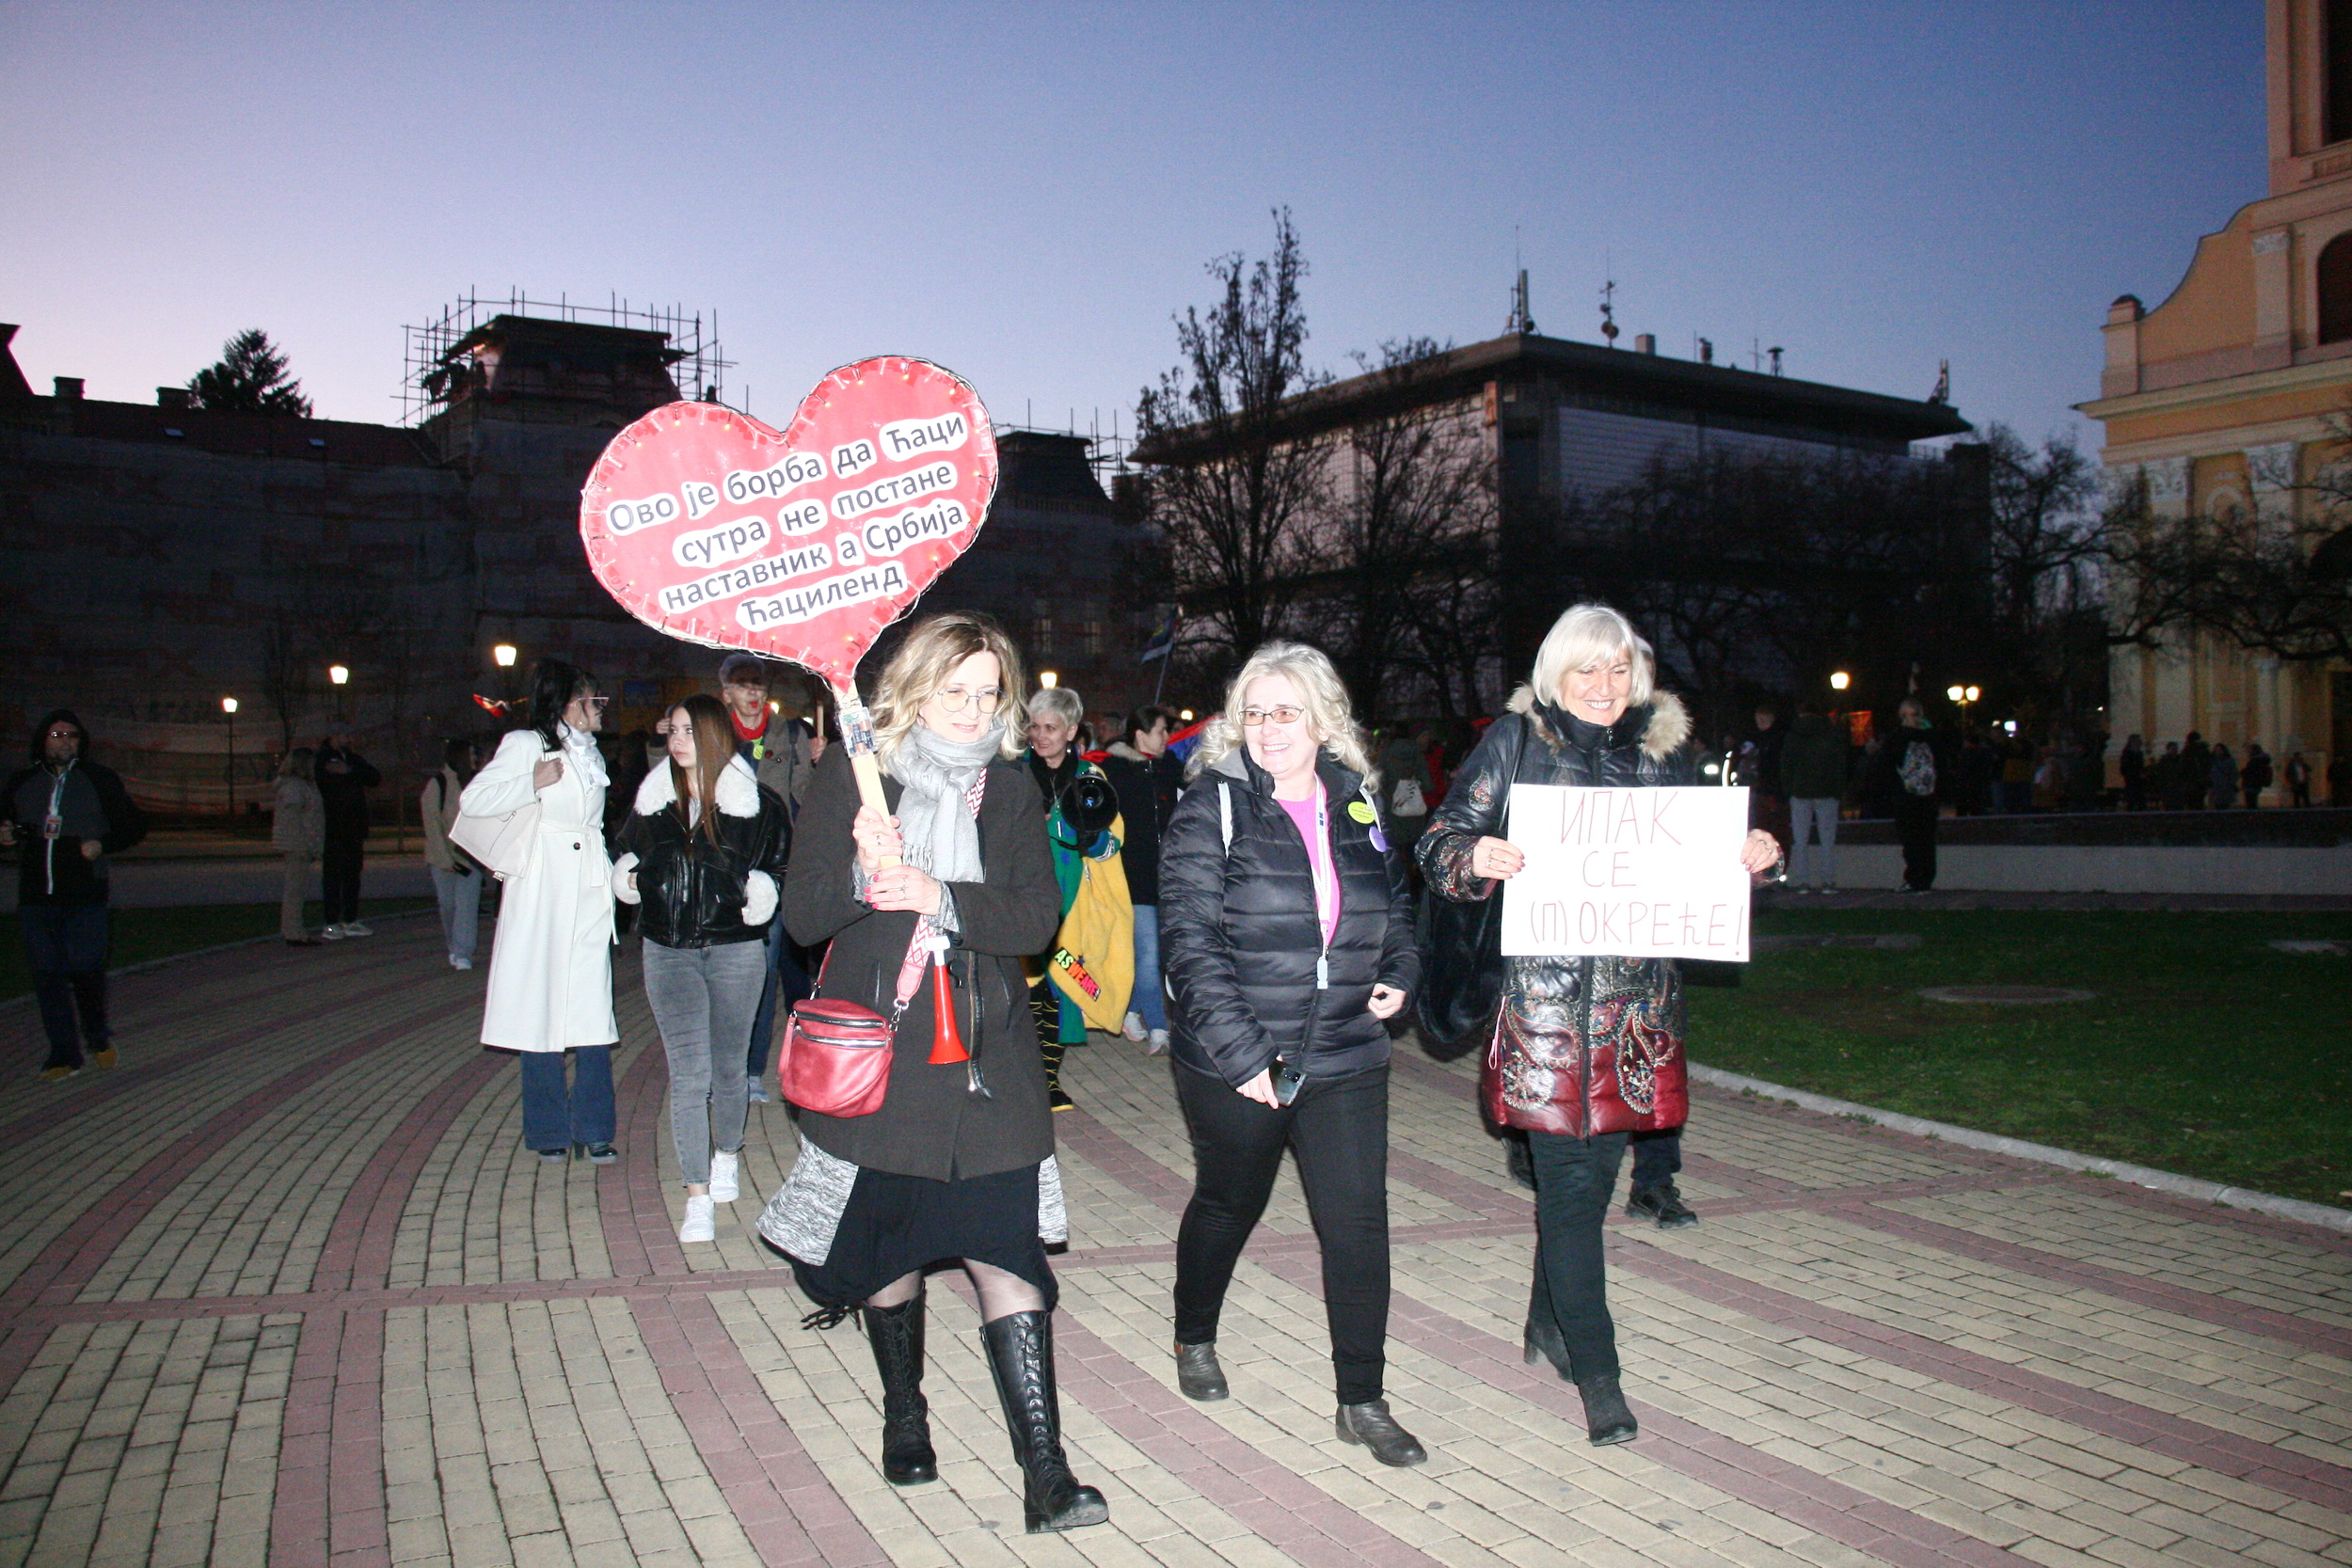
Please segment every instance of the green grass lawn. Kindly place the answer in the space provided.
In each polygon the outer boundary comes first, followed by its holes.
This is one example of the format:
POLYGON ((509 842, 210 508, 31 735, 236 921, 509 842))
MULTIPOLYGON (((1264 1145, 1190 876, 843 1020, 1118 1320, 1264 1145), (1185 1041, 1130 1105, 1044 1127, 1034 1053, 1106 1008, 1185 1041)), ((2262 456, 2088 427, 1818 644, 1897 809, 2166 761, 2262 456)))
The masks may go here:
POLYGON ((1861 1103, 2302 1199, 2352 1207, 2352 958, 2283 954, 2265 945, 2272 938, 2352 938, 2352 914, 1951 911, 1776 910, 1758 912, 1758 934, 1915 932, 1923 940, 1916 950, 1809 949, 1759 955, 1733 988, 1691 988, 1689 1050, 1692 1061, 1861 1103), (1955 1006, 1918 997, 1923 987, 2006 983, 2093 990, 2095 1001, 2022 1007, 1955 1006))
MULTIPOLYGON (((109 967, 118 969, 153 959, 278 932, 278 905, 272 904, 222 905, 117 910, 112 914, 109 967)), ((13 914, 0 922, 0 1001, 28 994, 34 989, 13 914)), ((411 899, 361 900, 363 919, 428 907, 430 900, 411 899)), ((314 902, 308 911, 314 923, 320 909, 314 902)))

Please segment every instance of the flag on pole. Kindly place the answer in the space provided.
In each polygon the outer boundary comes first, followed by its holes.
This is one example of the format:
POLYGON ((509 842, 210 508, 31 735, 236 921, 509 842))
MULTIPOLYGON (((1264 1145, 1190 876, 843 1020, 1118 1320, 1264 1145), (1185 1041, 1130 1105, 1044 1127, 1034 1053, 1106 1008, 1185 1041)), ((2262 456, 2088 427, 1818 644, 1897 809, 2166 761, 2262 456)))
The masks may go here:
POLYGON ((1148 663, 1165 659, 1172 653, 1180 610, 1172 610, 1165 626, 1153 636, 1139 657, 1138 663, 1148 663))

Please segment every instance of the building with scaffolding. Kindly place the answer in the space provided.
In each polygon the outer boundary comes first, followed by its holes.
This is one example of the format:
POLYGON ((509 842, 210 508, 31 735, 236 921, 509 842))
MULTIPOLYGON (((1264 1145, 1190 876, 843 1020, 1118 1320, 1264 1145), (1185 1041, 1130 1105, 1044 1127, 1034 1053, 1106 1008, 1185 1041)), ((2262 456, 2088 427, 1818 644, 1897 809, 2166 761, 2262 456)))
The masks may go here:
MULTIPOLYGON (((469 296, 408 333, 401 422, 385 425, 194 408, 183 388, 160 388, 152 404, 96 400, 72 376, 37 394, 7 347, 16 328, 0 325, 0 513, 16 567, 0 588, 17 653, 0 673, 0 722, 19 723, 58 703, 81 711, 133 790, 151 808, 199 816, 267 801, 269 776, 286 747, 350 729, 390 776, 387 802, 437 758, 440 736, 504 726, 481 705, 522 697, 534 658, 559 656, 598 673, 617 699, 608 728, 649 730, 666 703, 712 685, 718 654, 664 638, 624 612, 590 576, 577 532, 580 485, 616 429, 681 396, 723 400, 726 370, 713 318, 674 309, 540 302, 516 295, 498 301, 469 296)), ((977 546, 933 587, 925 607, 982 609, 1005 620, 1037 662, 1103 692, 1115 674, 1146 695, 1112 589, 1123 545, 1084 436, 1005 432, 1000 495, 977 546)))

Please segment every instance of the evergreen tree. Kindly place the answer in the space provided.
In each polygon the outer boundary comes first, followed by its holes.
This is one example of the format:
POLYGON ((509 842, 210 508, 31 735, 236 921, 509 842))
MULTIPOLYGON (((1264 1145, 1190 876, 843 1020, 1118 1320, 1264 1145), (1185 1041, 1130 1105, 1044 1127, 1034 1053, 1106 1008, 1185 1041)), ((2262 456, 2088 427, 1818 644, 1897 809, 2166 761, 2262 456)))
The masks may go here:
POLYGON ((307 418, 312 413, 311 402, 287 374, 288 356, 272 343, 264 330, 256 328, 240 333, 227 341, 220 360, 198 373, 187 386, 198 406, 210 409, 282 414, 307 418))

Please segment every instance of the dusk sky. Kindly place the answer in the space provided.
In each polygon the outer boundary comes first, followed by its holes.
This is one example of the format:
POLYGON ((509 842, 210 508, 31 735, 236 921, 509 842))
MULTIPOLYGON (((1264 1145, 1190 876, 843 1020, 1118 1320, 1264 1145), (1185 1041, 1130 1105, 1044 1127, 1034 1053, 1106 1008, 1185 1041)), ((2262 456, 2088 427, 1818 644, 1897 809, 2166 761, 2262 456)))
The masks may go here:
POLYGON ((2104 308, 2124 291, 2155 305, 2180 281, 2197 239, 2265 192, 2262 7, 2257 0, 1536 5, 218 5, 0 2, 0 319, 24 324, 14 350, 34 385, 81 374, 93 397, 144 402, 195 373, 237 329, 268 328, 326 417, 395 420, 404 326, 466 293, 676 303, 720 316, 731 401, 775 424, 827 368, 877 352, 920 354, 971 379, 1001 421, 1130 427, 1136 390, 1174 359, 1171 310, 1208 300, 1207 259, 1268 247, 1271 207, 1291 207, 1309 260, 1310 358, 1328 368, 1406 335, 1471 342, 1500 334, 1518 247, 1541 331, 1597 342, 1597 289, 1613 274, 1621 325, 1682 356, 1704 333, 1728 360, 1779 343, 1789 374, 1920 398, 1948 357, 1960 412, 2036 436, 2080 423, 2067 405, 2096 394, 2104 308))

